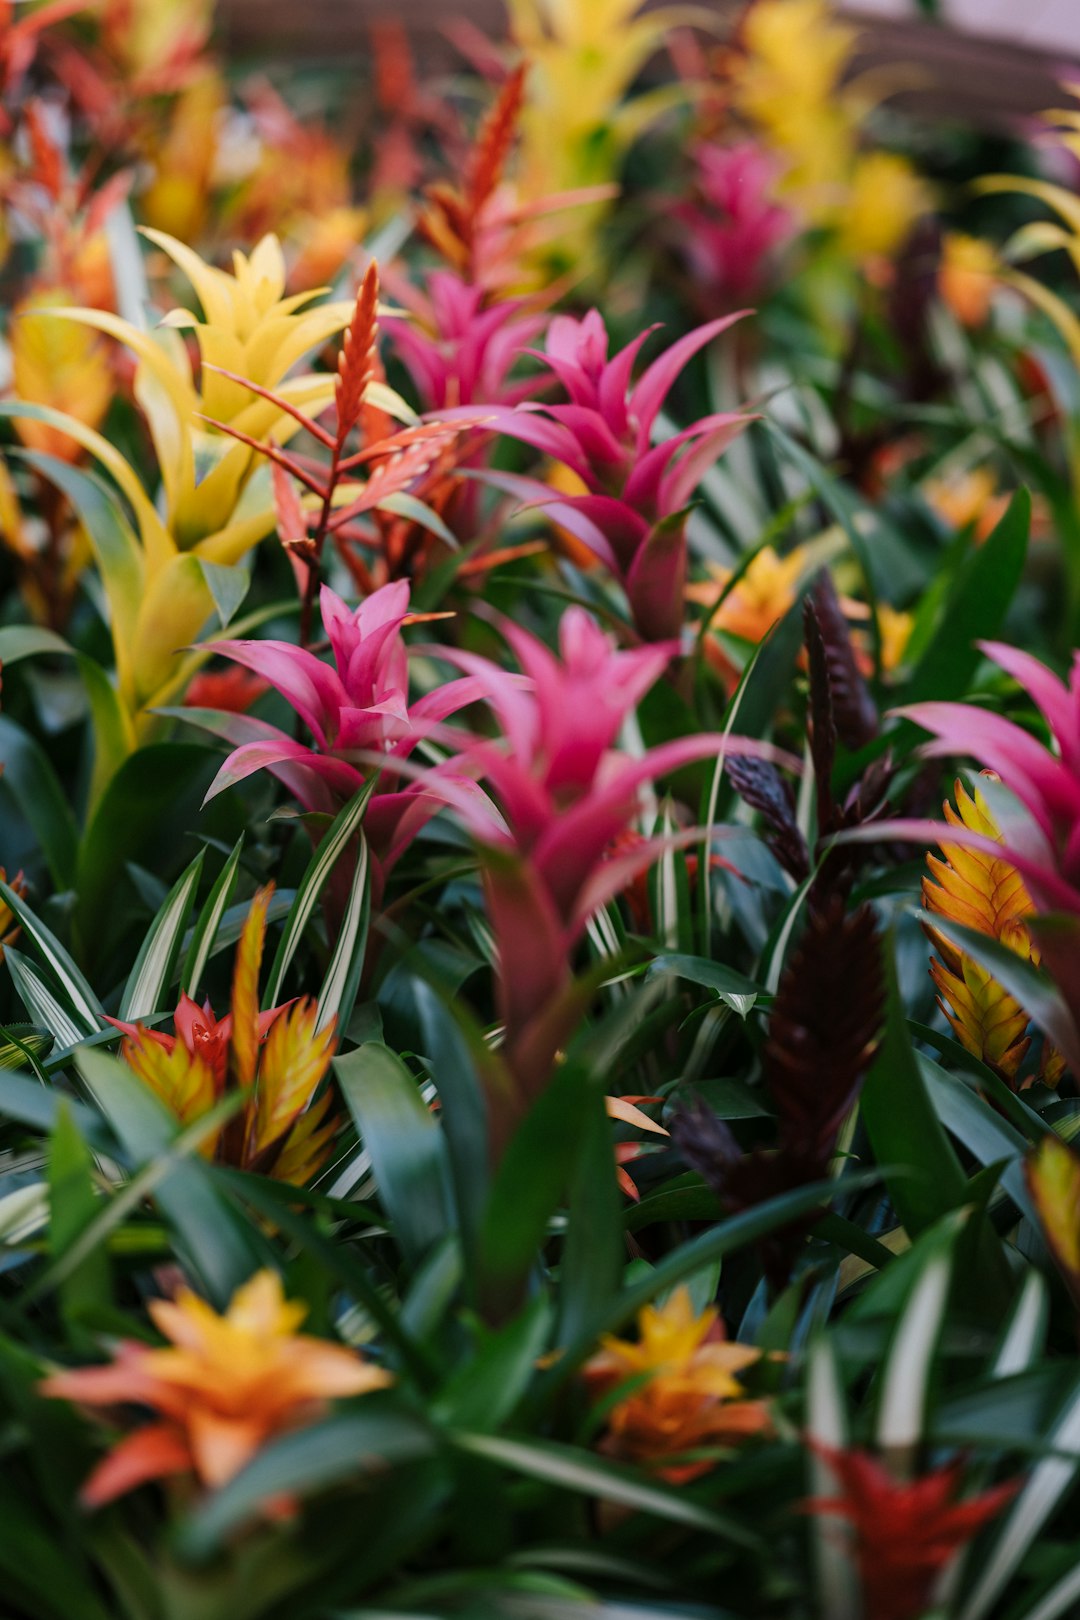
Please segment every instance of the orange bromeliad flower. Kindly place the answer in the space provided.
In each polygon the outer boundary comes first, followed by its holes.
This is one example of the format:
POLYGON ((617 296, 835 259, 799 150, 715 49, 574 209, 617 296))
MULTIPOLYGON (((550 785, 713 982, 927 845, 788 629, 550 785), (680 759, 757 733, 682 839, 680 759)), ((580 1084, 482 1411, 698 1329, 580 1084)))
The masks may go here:
POLYGON ((242 1111, 202 1144, 202 1152, 224 1162, 299 1185, 307 1182, 326 1159, 337 1122, 327 1117, 332 1101, 329 1089, 313 1102, 336 1047, 334 1020, 319 1028, 317 1004, 309 996, 262 1013, 258 1007, 258 983, 268 908, 273 891, 272 884, 256 893, 237 949, 230 1014, 219 1021, 207 1002, 202 1009, 185 993, 174 1015, 175 1037, 138 1025, 117 1024, 126 1034, 121 1053, 141 1079, 185 1126, 203 1117, 228 1090, 236 1088, 248 1094, 242 1111))
POLYGON ((695 1316, 689 1290, 680 1286, 662 1307, 646 1306, 638 1316, 639 1338, 635 1341, 603 1336, 600 1351, 586 1364, 585 1375, 591 1391, 599 1397, 629 1380, 647 1379, 611 1409, 604 1448, 617 1456, 656 1467, 673 1484, 693 1478, 712 1467, 711 1460, 674 1461, 697 1447, 732 1444, 771 1427, 767 1401, 747 1398, 736 1375, 762 1358, 755 1347, 727 1342, 715 1307, 695 1316))
MULTIPOLYGON (((1006 859, 942 843, 942 859, 929 852, 926 859, 935 882, 924 876, 921 890, 926 909, 1000 941, 1024 959, 1037 964, 1040 957, 1024 921, 1035 909, 1019 872, 1006 859)), ((960 1043, 1012 1084, 1029 1047, 1028 1014, 992 975, 933 928, 926 930, 940 959, 931 959, 930 973, 939 994, 939 1004, 960 1043)), ((943 807, 947 822, 1003 843, 999 827, 978 788, 973 797, 958 780, 955 785, 956 811, 947 801, 943 807)), ((1061 1067, 1057 1053, 1047 1052, 1042 1078, 1052 1085, 1060 1079, 1061 1067)), ((988 780, 998 780, 993 772, 982 772, 988 780)))
POLYGON ((217 1489, 238 1473, 270 1438, 320 1418, 329 1399, 364 1394, 391 1384, 392 1375, 345 1348, 295 1331, 307 1313, 304 1304, 285 1300, 278 1275, 265 1269, 236 1291, 224 1316, 186 1288, 172 1301, 158 1300, 149 1305, 150 1316, 171 1347, 156 1350, 134 1341, 121 1342, 110 1365, 62 1371, 42 1381, 43 1394, 105 1408, 144 1406, 158 1415, 159 1421, 146 1424, 119 1442, 91 1474, 81 1493, 84 1506, 98 1507, 144 1483, 172 1475, 193 1474, 202 1485, 217 1489))

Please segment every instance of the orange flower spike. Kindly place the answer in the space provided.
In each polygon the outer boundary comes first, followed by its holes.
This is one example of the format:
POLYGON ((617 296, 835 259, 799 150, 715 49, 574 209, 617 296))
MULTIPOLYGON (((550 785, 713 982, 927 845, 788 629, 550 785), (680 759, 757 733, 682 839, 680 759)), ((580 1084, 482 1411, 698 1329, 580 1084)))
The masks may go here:
POLYGON ((99 1506, 148 1480, 190 1470, 203 1485, 216 1489, 236 1475, 267 1440, 321 1417, 328 1399, 361 1395, 390 1385, 394 1377, 351 1350, 296 1331, 307 1312, 303 1303, 286 1301, 278 1274, 263 1270, 237 1290, 224 1316, 186 1289, 173 1301, 156 1301, 149 1308, 152 1319, 171 1347, 153 1350, 134 1343, 121 1344, 113 1364, 58 1373, 41 1384, 42 1393, 92 1406, 142 1405, 157 1413, 159 1420, 124 1440, 88 1479, 82 1494, 86 1506, 99 1506))
MULTIPOLYGON (((183 1126, 189 1126, 212 1108, 218 1097, 213 1068, 200 1054, 191 1052, 183 1042, 178 1040, 169 1048, 140 1030, 134 1037, 127 1038, 123 1045, 123 1054, 129 1065, 148 1088, 154 1092, 183 1126)), ((219 1133, 213 1132, 200 1145, 200 1152, 212 1158, 219 1133)))
POLYGON ((230 1080, 239 1087, 251 1086, 255 1080, 261 1041, 259 1006, 259 977, 267 924, 267 914, 274 887, 269 883, 256 893, 244 924, 235 959, 231 1008, 232 1020, 229 1059, 230 1080))
POLYGON ((245 1159, 254 1162, 285 1135, 301 1117, 327 1071, 336 1046, 334 1019, 319 1031, 317 1004, 309 997, 294 1004, 272 1024, 261 1053, 253 1105, 249 1107, 245 1159))
MULTIPOLYGON (((924 876, 922 887, 925 909, 999 940, 1025 959, 1038 961, 1024 921, 1034 908, 1019 873, 1004 859, 942 843, 942 859, 929 852, 926 859, 935 882, 924 876)), ((940 958, 931 960, 930 970, 942 1009, 960 1043, 1010 1081, 1014 1080, 1030 1044, 1026 1033, 1029 1017, 1017 1001, 985 970, 933 928, 925 930, 940 958)), ((955 789, 957 809, 946 803, 943 811, 948 822, 1001 842, 1000 830, 978 790, 972 797, 958 780, 955 789)))
POLYGON ((689 1290, 680 1286, 662 1307, 647 1306, 639 1313, 637 1341, 604 1336, 599 1351, 586 1366, 585 1378, 596 1393, 602 1394, 629 1380, 644 1380, 611 1409, 605 1448, 621 1457, 662 1466, 660 1471, 671 1480, 685 1480, 707 1470, 709 1462, 682 1463, 665 1461, 700 1446, 735 1442, 743 1437, 768 1430, 770 1422, 766 1401, 746 1398, 738 1374, 762 1359, 758 1348, 727 1342, 714 1307, 695 1316, 689 1290))

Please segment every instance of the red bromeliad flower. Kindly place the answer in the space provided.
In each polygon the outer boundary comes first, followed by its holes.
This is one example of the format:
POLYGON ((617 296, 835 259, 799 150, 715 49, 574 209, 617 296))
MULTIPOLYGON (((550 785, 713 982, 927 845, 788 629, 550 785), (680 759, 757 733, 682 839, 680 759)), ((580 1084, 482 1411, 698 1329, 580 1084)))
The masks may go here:
POLYGON ((646 640, 659 641, 678 635, 683 625, 686 572, 685 510, 701 478, 749 419, 742 413, 708 415, 671 437, 654 443, 654 427, 669 390, 690 358, 746 312, 729 315, 696 329, 672 345, 631 385, 636 356, 654 328, 649 328, 609 359, 608 336, 602 316, 595 308, 581 320, 559 315, 550 323, 543 360, 564 387, 570 402, 494 409, 492 419, 499 430, 523 441, 565 466, 579 479, 586 493, 562 497, 537 480, 495 473, 491 480, 532 504, 543 504, 553 519, 596 555, 625 588, 637 629, 646 640))
POLYGON ((327 586, 321 589, 321 611, 333 658, 332 665, 306 649, 276 640, 228 640, 214 644, 213 650, 260 676, 282 695, 310 731, 313 743, 300 742, 268 723, 251 717, 200 711, 200 722, 236 745, 210 787, 209 798, 262 769, 269 769, 306 809, 332 813, 348 801, 371 773, 373 759, 385 760, 380 789, 373 795, 365 816, 365 831, 385 873, 407 841, 443 802, 433 791, 434 771, 421 783, 396 781, 394 768, 446 717, 486 694, 487 684, 472 676, 448 683, 410 704, 408 696, 408 652, 400 631, 409 619, 409 584, 400 580, 380 588, 353 610, 327 586))
POLYGON ((766 277, 768 263, 777 249, 795 230, 795 215, 772 195, 780 172, 775 159, 752 140, 729 146, 702 142, 693 149, 696 197, 678 205, 672 212, 684 228, 679 244, 691 272, 705 296, 713 302, 756 297, 766 277))
POLYGON ((238 714, 246 713, 263 696, 270 690, 270 682, 241 668, 225 670, 203 671, 196 675, 188 688, 183 702, 186 707, 203 708, 238 714))
POLYGON ((671 839, 644 839, 605 859, 610 847, 634 822, 642 785, 690 763, 722 752, 777 756, 764 743, 705 734, 676 739, 632 758, 615 747, 623 723, 677 650, 672 643, 619 651, 585 611, 574 606, 562 616, 558 657, 529 633, 508 622, 501 627, 527 678, 525 684, 482 657, 444 647, 439 654, 470 673, 499 721, 502 738, 465 741, 458 767, 486 783, 502 814, 493 821, 490 802, 463 797, 453 778, 443 784, 459 815, 479 841, 490 914, 498 946, 500 1009, 506 1026, 505 1054, 521 1100, 532 1099, 547 1081, 553 1056, 578 1013, 570 975, 570 955, 590 916, 658 857, 671 839))
POLYGON ((843 1492, 836 1498, 807 1500, 802 1511, 843 1518, 851 1527, 854 1556, 862 1582, 866 1620, 919 1620, 932 1601, 933 1585, 960 1548, 964 1547, 984 1525, 997 1516, 1019 1487, 1012 1481, 961 1502, 955 1500, 965 1470, 962 1458, 908 1483, 897 1482, 880 1460, 866 1451, 821 1449, 843 1492))

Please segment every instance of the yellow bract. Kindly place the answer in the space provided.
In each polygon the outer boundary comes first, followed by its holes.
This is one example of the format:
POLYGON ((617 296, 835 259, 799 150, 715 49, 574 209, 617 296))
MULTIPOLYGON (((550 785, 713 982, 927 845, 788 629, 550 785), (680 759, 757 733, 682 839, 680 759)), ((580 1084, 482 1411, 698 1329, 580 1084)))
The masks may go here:
POLYGON ((749 7, 741 32, 742 53, 732 66, 732 98, 734 106, 784 165, 779 190, 796 205, 809 224, 837 229, 842 250, 858 260, 887 256, 895 252, 929 202, 929 193, 904 158, 886 152, 859 153, 859 136, 871 103, 865 83, 843 84, 857 36, 851 28, 835 19, 829 0, 758 0, 749 7))
MULTIPOLYGON (((99 339, 91 332, 63 325, 50 316, 71 306, 71 299, 59 288, 33 293, 14 308, 11 330, 12 378, 16 395, 70 415, 89 428, 96 429, 104 419, 113 395, 113 382, 110 364, 99 339)), ((25 419, 15 419, 15 431, 26 446, 65 460, 75 459, 79 452, 68 434, 46 423, 25 419)))
MULTIPOLYGON (((984 852, 942 843, 942 859, 929 852, 926 859, 935 883, 924 876, 922 890, 925 909, 1000 941, 1026 960, 1039 961, 1025 921, 1035 909, 1020 875, 1009 862, 984 852)), ((941 960, 931 959, 930 972, 939 994, 939 1003, 961 1045, 1013 1082, 1031 1042, 1026 1033, 1029 1015, 992 975, 935 929, 926 930, 941 960)), ((981 792, 971 795, 958 780, 955 790, 957 810, 946 802, 943 809, 947 822, 1001 843, 1003 838, 981 792)))
POLYGON ((1075 1296, 1080 1296, 1080 1157, 1055 1134, 1046 1134, 1027 1162, 1027 1176, 1033 1199, 1049 1245, 1075 1296))
MULTIPOLYGON (((686 91, 679 85, 625 99, 638 73, 673 27, 695 22, 710 26, 714 20, 704 8, 678 7, 643 12, 643 0, 507 0, 512 40, 529 63, 525 104, 522 115, 519 184, 523 199, 533 203, 568 191, 616 182, 626 149, 663 111, 685 99, 686 91)), ((558 239, 560 262, 587 270, 595 258, 595 234, 609 206, 600 201, 567 212, 558 239)))
MULTIPOLYGON (((190 677, 196 659, 180 655, 197 638, 215 609, 204 565, 229 568, 274 527, 274 506, 267 466, 247 446, 216 430, 205 418, 212 417, 256 439, 286 441, 298 428, 288 413, 208 368, 220 365, 315 415, 334 398, 333 374, 286 376, 295 365, 345 325, 354 307, 344 300, 310 306, 318 291, 285 296, 285 262, 277 239, 267 235, 249 256, 235 253, 232 274, 206 264, 191 248, 159 231, 146 231, 148 236, 188 277, 202 308, 202 319, 187 310, 174 310, 155 332, 146 332, 113 313, 95 308, 57 309, 54 316, 106 333, 124 343, 138 358, 134 391, 149 426, 161 480, 160 508, 121 453, 75 413, 65 415, 57 424, 107 468, 132 507, 137 533, 125 529, 98 559, 110 605, 120 700, 130 720, 132 743, 143 739, 155 723, 150 710, 169 701, 190 677), (193 332, 202 364, 197 379, 181 332, 193 332)), ((382 384, 370 386, 384 410, 410 415, 399 398, 382 384)), ((21 396, 42 404, 37 388, 21 396)))

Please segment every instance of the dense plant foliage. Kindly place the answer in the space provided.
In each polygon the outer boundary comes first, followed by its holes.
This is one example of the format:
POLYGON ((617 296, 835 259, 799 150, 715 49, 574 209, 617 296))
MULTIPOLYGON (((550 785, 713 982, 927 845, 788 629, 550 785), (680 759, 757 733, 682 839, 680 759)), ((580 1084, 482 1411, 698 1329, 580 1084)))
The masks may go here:
POLYGON ((889 80, 852 73, 856 36, 821 0, 753 0, 729 38, 708 11, 616 0, 508 0, 505 40, 455 28, 461 72, 427 81, 393 23, 377 27, 362 77, 229 74, 215 52, 211 0, 0 0, 0 270, 5 308, 0 477, 0 1402, 3 1613, 15 1620, 288 1620, 805 1617, 809 1620, 1056 1620, 1080 1604, 1080 1370, 1080 652, 1079 114, 1065 109, 1009 142, 903 123, 889 80))

